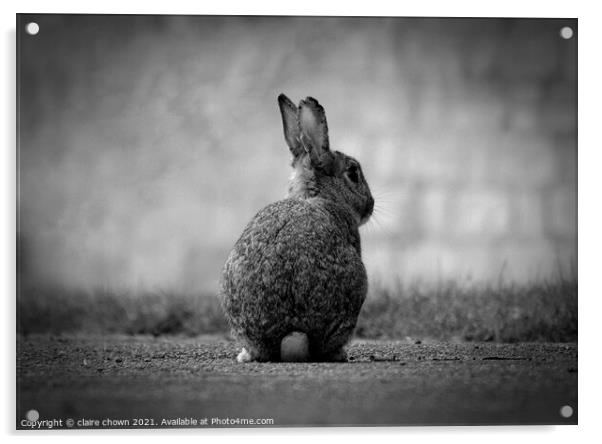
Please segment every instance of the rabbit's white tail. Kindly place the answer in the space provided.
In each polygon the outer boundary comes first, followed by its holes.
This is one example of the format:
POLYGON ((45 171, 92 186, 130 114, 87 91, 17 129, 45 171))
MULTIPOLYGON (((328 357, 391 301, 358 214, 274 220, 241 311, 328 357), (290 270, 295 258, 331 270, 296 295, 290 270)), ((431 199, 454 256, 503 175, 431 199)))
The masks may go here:
POLYGON ((283 338, 281 342, 280 353, 281 361, 286 362, 305 362, 309 360, 309 341, 307 335, 301 332, 292 332, 283 338))

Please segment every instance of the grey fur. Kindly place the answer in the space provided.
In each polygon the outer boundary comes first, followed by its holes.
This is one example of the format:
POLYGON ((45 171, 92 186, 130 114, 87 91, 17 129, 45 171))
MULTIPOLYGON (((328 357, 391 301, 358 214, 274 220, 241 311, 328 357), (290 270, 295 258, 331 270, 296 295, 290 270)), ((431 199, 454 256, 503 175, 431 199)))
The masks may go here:
POLYGON ((315 99, 309 97, 300 103, 297 114, 298 132, 290 122, 290 100, 281 94, 278 99, 284 125, 285 138, 293 156, 294 176, 289 184, 287 197, 264 208, 251 220, 236 243, 225 264, 221 280, 220 296, 227 319, 235 336, 243 345, 244 360, 279 361, 282 340, 294 331, 308 335, 310 360, 319 361, 343 360, 344 348, 352 334, 367 291, 367 278, 361 255, 359 226, 371 216, 374 202, 358 162, 349 156, 329 149, 328 132, 324 110, 315 99), (293 140, 298 140, 304 149, 300 150, 293 140))

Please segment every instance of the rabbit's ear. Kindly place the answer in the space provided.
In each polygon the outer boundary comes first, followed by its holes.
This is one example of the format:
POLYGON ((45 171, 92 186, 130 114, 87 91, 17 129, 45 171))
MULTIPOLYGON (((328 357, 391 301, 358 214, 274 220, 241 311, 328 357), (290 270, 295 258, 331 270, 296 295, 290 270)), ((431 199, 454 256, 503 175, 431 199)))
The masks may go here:
POLYGON ((309 97, 301 101, 299 107, 299 123, 301 131, 302 140, 302 144, 304 148, 310 155, 312 159, 319 159, 323 153, 329 150, 328 128, 324 109, 313 97, 309 97))
POLYGON ((301 144, 301 140, 298 117, 298 110, 294 103, 284 94, 280 94, 278 97, 278 102, 282 118, 285 139, 295 159, 305 152, 301 144))

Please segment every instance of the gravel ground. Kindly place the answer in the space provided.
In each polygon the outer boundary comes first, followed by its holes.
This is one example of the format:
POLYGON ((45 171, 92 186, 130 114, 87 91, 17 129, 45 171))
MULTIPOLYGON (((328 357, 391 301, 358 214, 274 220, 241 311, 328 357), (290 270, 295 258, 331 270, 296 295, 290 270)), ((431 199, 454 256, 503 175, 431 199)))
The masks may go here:
POLYGON ((19 338, 17 344, 17 428, 47 427, 43 420, 56 419, 55 428, 205 426, 394 425, 528 424, 577 424, 577 344, 415 343, 382 341, 354 342, 349 348, 350 363, 302 363, 236 364, 236 344, 220 338, 210 337, 193 338, 29 336, 19 338), (574 414, 565 419, 559 412, 564 405, 572 406, 574 414), (32 410, 39 412, 38 423, 25 423, 24 418, 36 418, 32 410))

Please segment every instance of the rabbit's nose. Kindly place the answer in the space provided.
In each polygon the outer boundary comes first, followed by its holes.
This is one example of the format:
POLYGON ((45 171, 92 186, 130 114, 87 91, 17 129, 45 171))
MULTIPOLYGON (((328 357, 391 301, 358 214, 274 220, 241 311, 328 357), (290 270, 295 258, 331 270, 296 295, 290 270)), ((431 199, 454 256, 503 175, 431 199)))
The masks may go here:
POLYGON ((370 197, 367 203, 366 209, 366 213, 368 214, 372 214, 374 207, 374 199, 371 197, 370 197))

